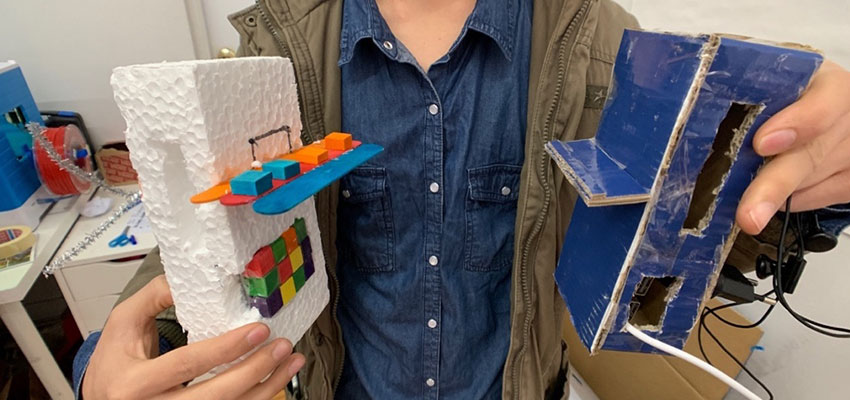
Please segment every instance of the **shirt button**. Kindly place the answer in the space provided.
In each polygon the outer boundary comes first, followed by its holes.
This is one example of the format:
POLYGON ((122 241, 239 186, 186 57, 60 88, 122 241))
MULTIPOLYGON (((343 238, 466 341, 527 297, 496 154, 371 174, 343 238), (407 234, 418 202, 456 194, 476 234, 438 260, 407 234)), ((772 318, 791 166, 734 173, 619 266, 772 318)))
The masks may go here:
POLYGON ((429 257, 428 261, 431 266, 437 266, 439 261, 437 257, 433 255, 429 257))
POLYGON ((426 381, 426 385, 430 387, 433 387, 435 384, 435 380, 431 378, 428 378, 426 381))
POLYGON ((437 324, 437 321, 434 319, 429 319, 427 323, 428 327, 434 329, 432 328, 436 328, 437 324))
POLYGON ((393 44, 389 41, 384 41, 383 43, 383 47, 388 50, 392 50, 393 48, 393 44))
POLYGON ((428 110, 431 115, 437 115, 439 111, 439 107, 435 104, 432 104, 428 106, 428 110))
POLYGON ((342 193, 343 197, 346 198, 350 198, 351 194, 349 190, 343 190, 342 193))
POLYGON ((432 182, 429 187, 429 190, 433 193, 437 193, 439 190, 439 184, 435 182, 432 182))
POLYGON ((511 190, 509 187, 505 186, 501 189, 501 194, 504 196, 508 196, 510 193, 511 195, 511 190))

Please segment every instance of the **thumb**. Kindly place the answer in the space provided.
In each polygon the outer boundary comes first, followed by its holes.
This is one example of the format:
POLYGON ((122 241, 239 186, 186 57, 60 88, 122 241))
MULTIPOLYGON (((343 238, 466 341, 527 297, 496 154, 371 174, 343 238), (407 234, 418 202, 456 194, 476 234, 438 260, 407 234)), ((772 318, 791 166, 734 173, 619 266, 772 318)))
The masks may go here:
POLYGON ((153 279, 146 285, 136 293, 115 307, 110 318, 121 320, 125 324, 142 325, 151 321, 160 313, 173 305, 173 299, 170 292, 170 289, 164 275, 159 275, 153 279))

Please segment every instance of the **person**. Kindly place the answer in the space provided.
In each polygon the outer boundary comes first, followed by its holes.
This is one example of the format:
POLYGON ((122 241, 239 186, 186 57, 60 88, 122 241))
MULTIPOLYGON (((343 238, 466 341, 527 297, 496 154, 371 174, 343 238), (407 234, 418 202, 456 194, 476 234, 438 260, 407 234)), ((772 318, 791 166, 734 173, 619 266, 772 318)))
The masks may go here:
MULTIPOLYGON (((576 195, 542 149, 546 140, 586 138, 595 134, 623 28, 637 28, 636 20, 610 0, 346 0, 264 0, 229 17, 241 36, 239 55, 290 56, 295 68, 306 142, 320 138, 328 131, 343 130, 386 148, 383 154, 316 197, 333 301, 297 346, 298 354, 283 338, 271 341, 224 373, 188 388, 181 385, 215 366, 230 363, 265 342, 270 332, 260 324, 250 324, 213 339, 187 345, 174 318, 167 289, 157 251, 149 255, 100 335, 92 335, 78 356, 75 382, 83 398, 270 398, 301 368, 300 381, 309 398, 566 398, 567 350, 560 333, 566 310, 551 277, 576 195)), ((738 208, 737 221, 745 233, 757 235, 792 193, 792 210, 816 209, 850 201, 850 72, 827 60, 801 99, 766 122, 753 138, 758 154, 772 157, 747 190, 738 208)))

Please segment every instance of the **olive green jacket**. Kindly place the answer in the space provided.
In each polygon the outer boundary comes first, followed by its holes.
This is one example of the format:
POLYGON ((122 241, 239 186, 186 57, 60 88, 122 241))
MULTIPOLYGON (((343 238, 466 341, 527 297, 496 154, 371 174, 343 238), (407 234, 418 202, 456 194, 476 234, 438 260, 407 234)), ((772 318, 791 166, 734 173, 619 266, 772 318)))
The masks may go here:
MULTIPOLYGON (((525 159, 522 170, 515 233, 515 249, 511 295, 511 333, 509 350, 504 367, 503 398, 512 399, 562 398, 567 396, 567 350, 561 336, 565 307, 556 287, 553 276, 567 225, 577 196, 544 150, 544 144, 553 139, 568 140, 594 136, 598 124, 623 29, 637 26, 636 20, 611 0, 534 0, 525 159)), ((291 58, 295 69, 303 123, 302 137, 309 142, 341 128, 340 72, 338 65, 340 32, 342 21, 342 0, 258 0, 257 4, 228 17, 241 36, 238 54, 246 56, 283 56, 291 58)), ((297 346, 308 358, 307 365, 299 375, 310 399, 331 399, 342 372, 344 348, 336 313, 339 284, 336 277, 335 231, 337 190, 335 186, 318 194, 316 201, 324 251, 328 270, 331 302, 297 346)), ((157 253, 153 252, 126 292, 130 293, 162 270, 157 253)), ((161 332, 168 336, 180 330, 165 322, 160 325, 161 332)), ((173 312, 163 316, 173 320, 173 312)), ((178 336, 173 342, 186 341, 178 336)))

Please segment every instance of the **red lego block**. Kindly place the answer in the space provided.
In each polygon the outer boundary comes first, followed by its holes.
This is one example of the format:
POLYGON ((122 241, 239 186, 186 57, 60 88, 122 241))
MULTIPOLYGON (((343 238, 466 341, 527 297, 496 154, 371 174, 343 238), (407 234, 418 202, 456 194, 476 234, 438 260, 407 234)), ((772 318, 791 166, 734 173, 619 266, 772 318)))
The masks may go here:
POLYGON ((286 256, 278 265, 279 282, 286 282, 292 275, 292 269, 291 260, 286 256))
POLYGON ((272 250, 270 246, 262 246, 254 255, 251 261, 246 265, 244 275, 251 278, 263 278, 275 265, 275 258, 272 250))
POLYGON ((297 234, 294 227, 291 227, 285 231, 282 235, 286 245, 287 254, 291 253, 299 246, 297 238, 297 234))

